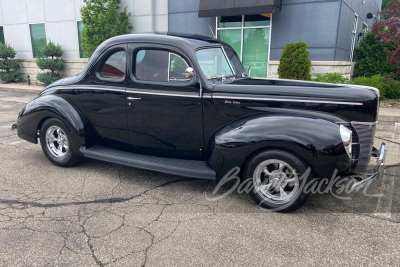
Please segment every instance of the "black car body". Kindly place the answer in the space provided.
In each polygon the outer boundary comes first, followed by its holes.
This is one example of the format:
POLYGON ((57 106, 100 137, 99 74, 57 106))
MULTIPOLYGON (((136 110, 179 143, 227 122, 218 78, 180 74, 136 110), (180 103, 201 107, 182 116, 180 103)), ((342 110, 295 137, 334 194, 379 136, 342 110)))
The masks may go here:
MULTIPOLYGON (((379 91, 374 88, 357 86, 324 84, 298 81, 249 78, 232 48, 223 42, 199 36, 186 37, 150 35, 125 35, 109 39, 98 47, 82 72, 76 76, 63 79, 48 86, 20 112, 17 125, 18 136, 36 144, 44 124, 49 118, 61 121, 68 137, 69 149, 78 157, 83 156, 126 165, 190 177, 219 180, 233 168, 239 167, 243 176, 248 163, 260 153, 272 150, 290 154, 311 168, 314 177, 331 177, 334 172, 342 175, 365 173, 372 151, 382 157, 378 164, 383 167, 384 145, 382 151, 373 150, 373 142, 378 113, 379 91)), ((369 178, 378 176, 382 171, 377 167, 369 178)), ((64 165, 52 157, 48 157, 59 166, 64 165)), ((50 139, 56 139, 60 136, 55 133, 50 139)))

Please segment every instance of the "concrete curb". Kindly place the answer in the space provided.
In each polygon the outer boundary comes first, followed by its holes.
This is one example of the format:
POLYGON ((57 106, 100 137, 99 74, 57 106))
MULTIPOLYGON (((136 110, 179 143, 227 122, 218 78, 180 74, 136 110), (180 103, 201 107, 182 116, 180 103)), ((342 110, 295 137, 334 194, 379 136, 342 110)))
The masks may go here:
MULTIPOLYGON (((38 94, 42 91, 44 87, 35 85, 27 86, 29 85, 8 85, 0 84, 0 92, 4 91, 6 92, 10 92, 27 93, 38 94)), ((378 121, 385 122, 400 122, 400 109, 384 108, 380 108, 379 117, 378 116, 378 121)))

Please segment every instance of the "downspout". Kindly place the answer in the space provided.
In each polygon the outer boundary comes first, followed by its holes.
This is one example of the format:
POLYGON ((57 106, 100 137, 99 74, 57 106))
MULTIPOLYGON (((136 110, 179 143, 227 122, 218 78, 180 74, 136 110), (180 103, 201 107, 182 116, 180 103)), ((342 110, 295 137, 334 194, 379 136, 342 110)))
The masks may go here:
POLYGON ((156 11, 155 0, 151 0, 151 4, 152 20, 152 33, 155 33, 156 31, 156 13, 155 15, 156 11))

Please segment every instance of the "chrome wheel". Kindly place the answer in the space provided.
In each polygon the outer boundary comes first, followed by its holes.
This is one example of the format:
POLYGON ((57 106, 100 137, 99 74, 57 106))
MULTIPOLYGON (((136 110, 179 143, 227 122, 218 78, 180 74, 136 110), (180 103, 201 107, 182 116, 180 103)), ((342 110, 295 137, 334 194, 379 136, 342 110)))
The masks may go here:
POLYGON ((295 170, 287 163, 283 161, 275 159, 272 159, 261 162, 256 168, 253 175, 253 182, 255 190, 265 201, 276 204, 284 204, 289 202, 295 198, 299 192, 299 179, 298 175, 295 170))
POLYGON ((51 126, 47 129, 45 139, 46 137, 46 144, 48 149, 54 157, 62 157, 66 155, 69 150, 69 144, 67 136, 63 130, 63 129, 57 126, 51 126))

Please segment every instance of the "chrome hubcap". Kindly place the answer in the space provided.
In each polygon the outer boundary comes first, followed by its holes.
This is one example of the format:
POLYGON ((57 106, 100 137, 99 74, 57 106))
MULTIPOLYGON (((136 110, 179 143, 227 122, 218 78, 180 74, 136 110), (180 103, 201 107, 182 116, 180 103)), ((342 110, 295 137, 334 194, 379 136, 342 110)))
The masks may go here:
POLYGON ((295 170, 287 163, 283 161, 275 159, 272 159, 261 162, 256 168, 253 174, 253 182, 256 192, 264 199, 268 202, 278 204, 282 204, 287 203, 296 197, 298 193, 299 189, 299 180, 298 175, 295 170))
POLYGON ((57 126, 50 126, 46 132, 46 136, 45 137, 48 150, 56 157, 62 157, 66 155, 66 154, 69 150, 69 145, 68 141, 67 136, 61 128, 57 126))

